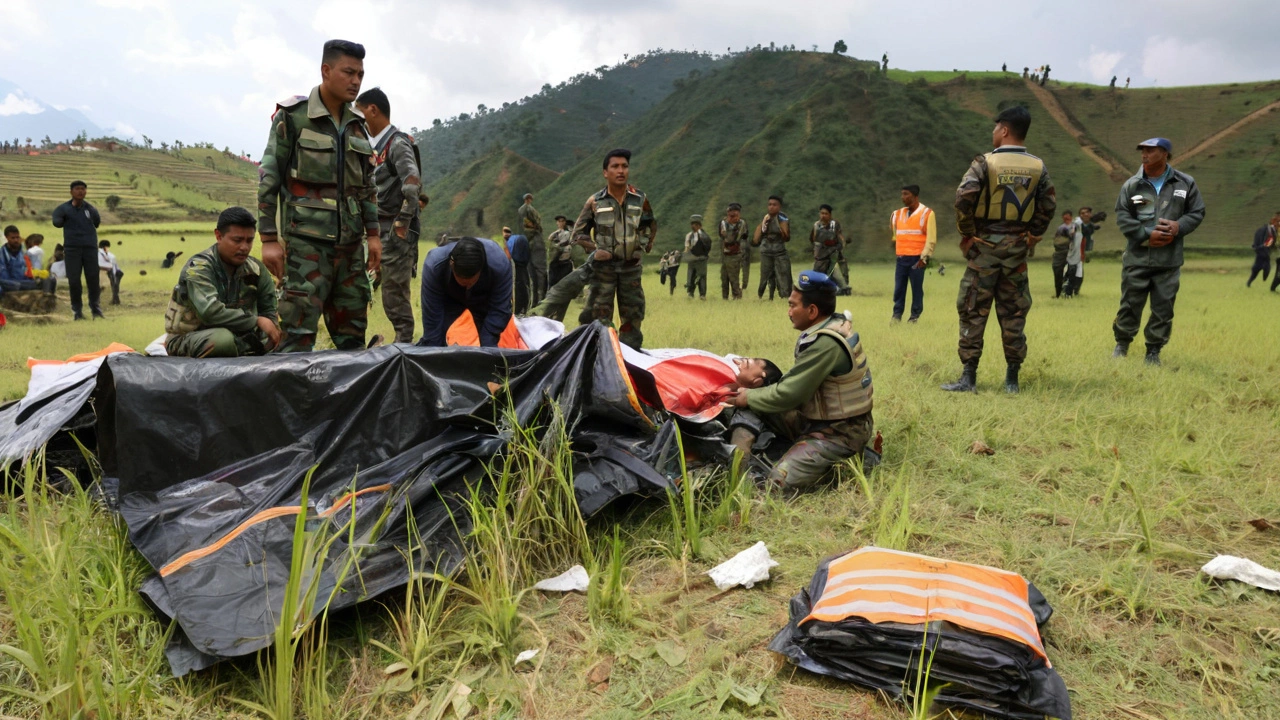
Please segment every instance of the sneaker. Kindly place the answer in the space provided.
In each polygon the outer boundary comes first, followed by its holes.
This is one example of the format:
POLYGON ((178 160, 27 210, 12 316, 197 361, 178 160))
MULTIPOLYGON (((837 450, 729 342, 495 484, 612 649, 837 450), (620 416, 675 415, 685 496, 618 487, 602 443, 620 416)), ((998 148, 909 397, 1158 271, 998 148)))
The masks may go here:
POLYGON ((1114 349, 1111 357, 1114 359, 1121 359, 1127 357, 1129 346, 1127 343, 1117 343, 1114 349))
POLYGON ((908 318, 907 322, 912 323, 917 323, 918 321, 918 316, 912 316, 908 318))

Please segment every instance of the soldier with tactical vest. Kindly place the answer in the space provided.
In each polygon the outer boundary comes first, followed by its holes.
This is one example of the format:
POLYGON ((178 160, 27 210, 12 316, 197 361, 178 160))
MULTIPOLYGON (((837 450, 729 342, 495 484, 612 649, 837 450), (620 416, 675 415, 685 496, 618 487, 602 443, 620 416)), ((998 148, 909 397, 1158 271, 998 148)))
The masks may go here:
MULTIPOLYGON (((782 212, 782 199, 775 195, 768 198, 768 211, 755 230, 751 245, 760 247, 760 269, 761 277, 757 296, 762 300, 766 287, 772 285, 782 297, 788 297, 791 293, 792 285, 790 260, 786 245, 790 239, 789 219, 782 212)), ((772 287, 769 300, 773 299, 772 287)))
POLYGON ((523 198, 523 203, 518 211, 518 216, 531 253, 530 267, 531 297, 531 304, 536 305, 545 297, 548 287, 548 271, 546 247, 543 236, 542 220, 540 214, 532 205, 534 197, 532 193, 526 193, 523 198))
POLYGON ((923 310, 923 286, 925 270, 936 246, 936 217, 932 210, 919 201, 919 185, 907 185, 900 188, 903 207, 891 214, 891 226, 896 257, 895 276, 891 322, 900 322, 905 308, 908 284, 912 294, 912 302, 908 322, 916 323, 923 310))
POLYGON ((656 223, 647 196, 628 183, 631 151, 620 148, 607 153, 602 164, 607 186, 587 199, 574 227, 574 238, 592 250, 588 300, 594 319, 612 325, 615 297, 619 316, 618 336, 620 341, 637 350, 641 348, 643 337, 641 327, 645 313, 645 300, 642 282, 642 256, 652 250, 656 229, 656 223))
POLYGON ((960 246, 969 263, 960 284, 957 305, 960 322, 959 356, 964 368, 959 380, 941 386, 945 391, 976 391, 976 373, 983 347, 985 327, 993 301, 1001 329, 1007 368, 1004 386, 1008 393, 1019 393, 1019 369, 1026 356, 1025 320, 1032 303, 1027 276, 1027 257, 1049 226, 1056 207, 1055 191, 1043 161, 1027 153, 1024 142, 1032 118, 1025 107, 1015 106, 998 113, 992 135, 995 150, 975 158, 956 191, 957 226, 963 238, 960 246))
POLYGON ((568 218, 563 215, 558 215, 554 218, 558 228, 547 237, 548 278, 548 289, 556 284, 574 270, 573 259, 573 250, 574 244, 572 232, 567 228, 568 218))
POLYGON ((395 330, 395 342, 412 343, 415 329, 415 319, 411 302, 411 286, 418 260, 418 239, 420 234, 419 197, 421 193, 420 158, 414 138, 391 124, 389 100, 384 91, 376 87, 361 94, 356 101, 356 106, 364 116, 373 149, 374 179, 378 203, 378 220, 383 249, 381 268, 381 291, 384 311, 395 330))
POLYGON ((683 255, 688 258, 686 286, 688 297, 692 299, 696 288, 702 300, 706 299, 708 261, 712 245, 710 236, 702 228, 702 215, 691 215, 690 225, 691 231, 686 234, 683 255))
MULTIPOLYGON (((837 463, 860 455, 873 434, 873 384, 865 353, 847 315, 835 313, 837 284, 824 274, 814 271, 803 271, 788 301, 788 315, 795 329, 802 331, 795 347, 795 363, 778 383, 762 388, 738 390, 732 404, 764 416, 767 425, 794 443, 772 470, 769 481, 781 488, 800 489, 813 485, 826 476, 837 463)), ((735 445, 742 424, 735 421, 735 445)))
POLYGON ((283 337, 276 321, 278 305, 275 283, 262 262, 251 256, 256 224, 252 214, 244 208, 232 207, 220 213, 215 231, 216 244, 192 257, 182 269, 165 315, 165 348, 168 355, 195 358, 263 355, 278 345, 283 337))
POLYGON ((720 247, 722 255, 721 282, 723 299, 728 300, 731 293, 734 300, 740 300, 749 276, 749 239, 745 221, 741 217, 741 205, 735 202, 728 205, 726 214, 719 224, 720 247), (740 274, 742 279, 739 285, 740 274))
POLYGON ((373 148, 367 137, 360 113, 351 104, 358 96, 363 77, 364 46, 348 41, 334 39, 325 43, 321 69, 322 81, 308 96, 297 96, 278 105, 261 163, 258 202, 263 262, 273 275, 285 280, 279 314, 284 334, 280 352, 310 352, 313 348, 321 315, 336 347, 341 350, 364 349, 371 287, 366 270, 379 271, 382 252, 372 161, 373 148))
POLYGON ((823 203, 820 207, 820 218, 813 225, 809 239, 814 255, 813 269, 830 277, 840 287, 840 294, 849 288, 849 279, 838 263, 842 255, 841 251, 846 241, 840 223, 834 219, 832 206, 823 203))

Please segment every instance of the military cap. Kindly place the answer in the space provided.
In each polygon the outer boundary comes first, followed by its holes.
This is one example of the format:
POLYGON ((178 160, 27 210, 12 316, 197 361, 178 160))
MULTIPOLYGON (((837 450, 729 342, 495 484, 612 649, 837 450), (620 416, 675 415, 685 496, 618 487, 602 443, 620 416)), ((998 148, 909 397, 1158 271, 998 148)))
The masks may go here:
POLYGON ((696 223, 701 224, 703 220, 703 216, 699 214, 695 214, 690 216, 690 223, 696 223))
POLYGON ((796 284, 801 292, 805 292, 827 288, 834 289, 838 289, 838 286, 827 274, 814 270, 807 270, 800 273, 796 284))

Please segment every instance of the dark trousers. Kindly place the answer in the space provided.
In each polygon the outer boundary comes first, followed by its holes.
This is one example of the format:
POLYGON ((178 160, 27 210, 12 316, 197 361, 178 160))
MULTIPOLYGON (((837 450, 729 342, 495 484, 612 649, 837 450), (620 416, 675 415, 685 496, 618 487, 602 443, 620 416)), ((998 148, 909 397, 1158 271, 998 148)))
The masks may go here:
POLYGON ((1280 258, 1277 258, 1275 271, 1270 289, 1271 291, 1275 291, 1280 284, 1280 258))
POLYGON ((1169 342, 1174 314, 1174 306, 1180 283, 1180 267, 1127 267, 1122 269, 1122 276, 1120 308, 1113 324, 1114 337, 1117 343, 1127 345, 1135 338, 1139 330, 1143 310, 1149 299, 1150 313, 1144 332, 1147 351, 1158 351, 1169 342))
POLYGON ((893 296, 893 317, 901 319, 905 306, 908 284, 910 282, 912 301, 910 318, 914 319, 919 317, 923 310, 923 290, 924 268, 915 269, 915 265, 919 262, 921 256, 914 256, 898 256, 895 268, 895 280, 893 296))
POLYGON ((89 306, 92 312, 101 313, 98 256, 98 249, 94 247, 65 247, 64 252, 65 267, 67 272, 71 306, 74 314, 82 314, 81 276, 83 272, 84 283, 87 288, 89 306))
POLYGON ((529 309, 531 287, 530 280, 530 270, 529 263, 514 262, 514 312, 518 315, 525 315, 529 309))
POLYGON ((575 269, 571 260, 557 260, 549 263, 548 274, 548 288, 552 287, 569 274, 575 269))
MULTIPOLYGON (((1270 271, 1270 259, 1269 254, 1258 252, 1255 256, 1255 260, 1251 270, 1250 276, 1247 283, 1249 287, 1259 274, 1263 276, 1264 283, 1267 279, 1270 271)), ((1277 260, 1278 267, 1280 267, 1280 260, 1277 260)))
POLYGON ((120 299, 119 294, 120 286, 120 282, 123 276, 123 271, 107 268, 106 272, 112 293, 111 305, 120 305, 120 299))
POLYGON ((1065 276, 1067 265, 1064 259, 1060 264, 1055 257, 1052 267, 1055 292, 1055 297, 1061 297, 1063 293, 1065 276))
POLYGON ((1072 265, 1068 264, 1065 269, 1064 274, 1065 276, 1063 294, 1070 297, 1079 295, 1083 280, 1081 264, 1072 265))

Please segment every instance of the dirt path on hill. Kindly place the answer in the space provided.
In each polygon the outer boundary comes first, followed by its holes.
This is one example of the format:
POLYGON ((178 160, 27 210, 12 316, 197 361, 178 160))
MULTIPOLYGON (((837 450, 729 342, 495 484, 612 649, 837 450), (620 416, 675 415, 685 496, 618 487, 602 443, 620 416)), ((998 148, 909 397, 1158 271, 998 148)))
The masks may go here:
POLYGON ((1051 92, 1037 83, 1027 80, 1026 84, 1054 120, 1080 144, 1082 150, 1114 180, 1121 181, 1129 176, 1129 171, 1106 151, 1088 138, 1084 129, 1075 123, 1051 92))
POLYGON ((1280 101, 1276 101, 1258 109, 1218 132, 1213 134, 1178 157, 1179 162, 1185 163, 1190 158, 1208 149, 1226 137, 1232 135, 1248 125, 1264 117, 1280 108, 1280 101))

